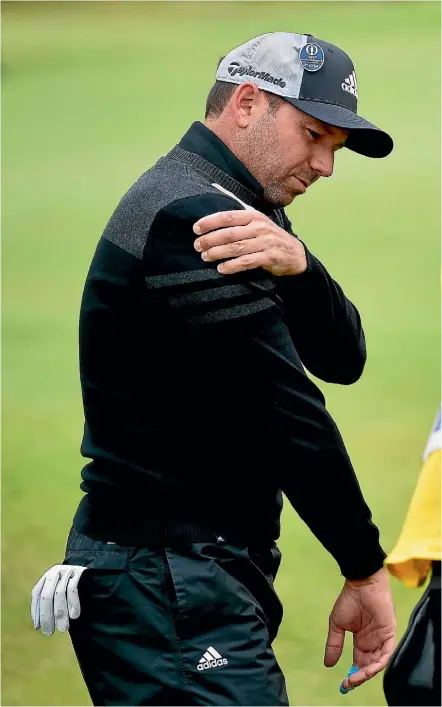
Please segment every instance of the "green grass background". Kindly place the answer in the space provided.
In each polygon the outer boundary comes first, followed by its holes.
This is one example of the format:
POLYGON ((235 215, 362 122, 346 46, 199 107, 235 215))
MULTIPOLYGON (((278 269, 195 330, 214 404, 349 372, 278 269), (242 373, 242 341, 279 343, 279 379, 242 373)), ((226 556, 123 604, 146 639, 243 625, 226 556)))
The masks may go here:
MULTIPOLYGON (((420 468, 421 453, 439 400, 440 32, 440 4, 420 2, 153 3, 3 3, 3 151, 3 510, 2 514, 3 592, 3 705, 90 705, 67 635, 45 637, 33 630, 29 616, 30 590, 45 568, 62 560, 66 535, 80 496, 82 413, 78 374, 77 321, 83 282, 99 236, 122 194, 154 161, 177 142, 194 118, 200 120, 219 56, 252 36, 274 30, 309 32, 343 47, 354 59, 359 82, 360 112, 392 132, 397 146, 389 159, 371 161, 346 151, 339 154, 334 178, 319 184, 288 210, 295 228, 361 309, 368 341, 368 363, 362 380, 349 388, 321 384, 330 409, 340 427, 388 551, 397 538, 420 468)), ((336 565, 286 504, 281 542, 284 558, 277 584, 286 616, 275 649, 287 677, 292 705, 384 705, 380 677, 343 698, 337 688, 351 662, 350 640, 340 666, 328 671, 321 665, 329 612, 342 583, 336 565)), ((392 580, 400 633, 420 595, 392 580)))

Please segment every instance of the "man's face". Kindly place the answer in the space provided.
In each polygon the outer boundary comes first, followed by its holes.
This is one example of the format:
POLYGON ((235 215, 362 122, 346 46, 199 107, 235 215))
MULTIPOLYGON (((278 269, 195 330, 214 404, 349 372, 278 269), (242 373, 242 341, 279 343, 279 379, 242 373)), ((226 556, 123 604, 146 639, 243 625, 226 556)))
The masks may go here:
POLYGON ((330 177, 333 172, 335 152, 343 147, 348 134, 347 130, 331 126, 307 115, 283 100, 275 113, 268 109, 262 110, 241 135, 243 161, 250 171, 264 188, 265 197, 268 201, 283 206, 290 204, 296 196, 305 192, 307 188, 321 177, 330 177))

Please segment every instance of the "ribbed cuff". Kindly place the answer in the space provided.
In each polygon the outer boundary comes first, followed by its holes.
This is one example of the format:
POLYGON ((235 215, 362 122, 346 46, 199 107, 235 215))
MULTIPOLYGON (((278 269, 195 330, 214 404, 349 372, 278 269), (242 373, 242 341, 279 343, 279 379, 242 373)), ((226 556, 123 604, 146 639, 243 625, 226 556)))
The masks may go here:
POLYGON ((378 545, 369 549, 363 549, 350 551, 344 558, 337 560, 342 574, 347 580, 359 580, 366 579, 380 570, 384 566, 384 562, 387 556, 381 546, 378 545))

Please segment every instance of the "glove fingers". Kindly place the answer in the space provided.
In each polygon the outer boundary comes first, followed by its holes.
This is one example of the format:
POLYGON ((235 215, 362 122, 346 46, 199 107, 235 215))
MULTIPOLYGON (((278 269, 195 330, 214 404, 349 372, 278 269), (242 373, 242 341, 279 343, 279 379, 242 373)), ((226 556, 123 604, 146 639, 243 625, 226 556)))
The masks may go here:
POLYGON ((83 572, 87 567, 76 567, 74 573, 69 582, 67 586, 67 600, 70 619, 74 619, 78 618, 81 612, 78 589, 78 584, 83 572))
POLYGON ((39 580, 34 587, 32 591, 31 598, 31 618, 35 629, 38 630, 40 627, 40 595, 43 587, 45 583, 46 575, 45 573, 39 580))
POLYGON ((67 569, 61 573, 60 579, 56 587, 54 595, 53 606, 55 622, 55 627, 62 632, 66 631, 69 627, 69 623, 68 606, 66 594, 68 582, 73 573, 72 569, 67 569))
POLYGON ((44 586, 40 596, 40 619, 42 632, 46 635, 52 635, 55 629, 54 606, 54 594, 60 578, 60 573, 58 570, 48 574, 47 574, 44 586))

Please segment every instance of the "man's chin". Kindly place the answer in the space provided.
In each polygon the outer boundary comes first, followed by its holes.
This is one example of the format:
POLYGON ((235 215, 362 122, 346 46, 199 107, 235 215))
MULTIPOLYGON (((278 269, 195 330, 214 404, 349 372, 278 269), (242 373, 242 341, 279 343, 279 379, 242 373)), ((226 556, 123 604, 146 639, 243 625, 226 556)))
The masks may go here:
POLYGON ((296 189, 280 189, 264 189, 264 197, 267 201, 276 206, 283 208, 290 205, 296 198, 297 196, 301 196, 304 192, 296 189))
POLYGON ((274 199, 267 199, 276 206, 283 208, 289 206, 294 200, 294 199, 303 194, 300 192, 295 193, 291 192, 283 196, 281 194, 278 200, 274 199))
POLYGON ((281 190, 278 194, 272 193, 264 193, 264 197, 268 202, 273 204, 277 207, 281 207, 283 208, 291 204, 297 196, 299 196, 304 192, 290 190, 282 193, 281 190))
POLYGON ((294 201, 294 199, 302 195, 305 192, 297 192, 295 193, 291 193, 287 198, 287 199, 283 205, 283 206, 287 206, 294 201))

